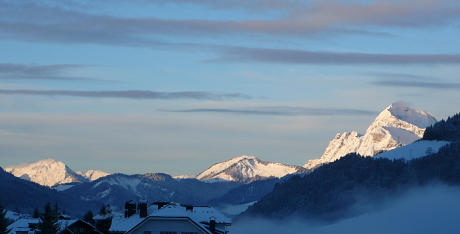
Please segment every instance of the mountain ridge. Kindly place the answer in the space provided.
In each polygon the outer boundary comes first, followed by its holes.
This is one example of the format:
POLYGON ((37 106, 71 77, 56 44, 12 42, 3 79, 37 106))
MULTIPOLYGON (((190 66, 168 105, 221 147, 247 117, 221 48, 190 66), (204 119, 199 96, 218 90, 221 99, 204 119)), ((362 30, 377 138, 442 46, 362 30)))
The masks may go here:
POLYGON ((338 133, 328 145, 323 154, 319 159, 313 159, 306 162, 304 167, 308 169, 314 169, 323 164, 332 162, 349 153, 357 153, 364 156, 373 156, 379 153, 412 143, 422 138, 425 128, 437 122, 436 118, 428 112, 421 110, 412 109, 399 102, 395 102, 382 111, 368 128, 365 134, 360 134, 356 131, 350 132, 338 133))
POLYGON ((199 174, 195 177, 200 180, 207 180, 214 179, 228 181, 251 182, 255 180, 267 179, 273 177, 280 178, 288 174, 306 172, 306 170, 299 166, 293 166, 275 162, 262 161, 254 156, 243 155, 218 163, 214 164, 199 174))
POLYGON ((3 170, 14 175, 15 176, 25 180, 31 181, 44 186, 52 187, 58 185, 72 183, 78 183, 87 182, 110 174, 99 170, 90 170, 85 173, 80 172, 76 172, 71 169, 64 163, 51 158, 46 158, 35 162, 18 164, 7 167, 3 170))

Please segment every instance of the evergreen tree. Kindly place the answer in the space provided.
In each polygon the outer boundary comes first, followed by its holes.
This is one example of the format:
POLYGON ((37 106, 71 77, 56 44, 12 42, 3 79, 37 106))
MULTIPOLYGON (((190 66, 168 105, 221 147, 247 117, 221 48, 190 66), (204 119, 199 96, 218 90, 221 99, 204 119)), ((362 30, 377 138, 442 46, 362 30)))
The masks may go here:
POLYGON ((95 225, 98 230, 103 233, 108 233, 108 231, 111 225, 112 219, 111 210, 110 205, 103 204, 99 212, 99 216, 103 216, 95 222, 95 225))
POLYGON ((6 211, 3 207, 0 201, 0 234, 7 234, 10 230, 7 229, 9 222, 8 218, 6 218, 6 211))
POLYGON ((86 222, 92 224, 94 224, 94 215, 92 211, 89 211, 85 213, 83 219, 86 222))
POLYGON ((40 212, 38 208, 39 207, 36 207, 33 214, 33 218, 40 218, 40 212))
POLYGON ((48 201, 44 208, 44 212, 40 214, 40 218, 41 220, 38 226, 42 234, 55 234, 59 231, 58 214, 59 207, 58 209, 57 203, 53 209, 48 201))
POLYGON ((104 203, 100 209, 99 214, 99 215, 104 216, 108 213, 107 210, 106 206, 104 203))
POLYGON ((55 203, 55 204, 52 211, 54 216, 58 219, 58 218, 61 214, 60 209, 57 203, 55 203))

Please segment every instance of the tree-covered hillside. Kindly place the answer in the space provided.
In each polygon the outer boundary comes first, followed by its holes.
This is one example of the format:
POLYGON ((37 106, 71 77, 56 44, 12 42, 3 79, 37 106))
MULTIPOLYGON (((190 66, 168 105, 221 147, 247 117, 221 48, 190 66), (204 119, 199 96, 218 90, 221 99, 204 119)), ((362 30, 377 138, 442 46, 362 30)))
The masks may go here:
POLYGON ((448 117, 447 120, 442 120, 431 126, 426 128, 423 138, 425 140, 452 141, 456 141, 460 140, 460 113, 458 113, 451 117, 448 117))

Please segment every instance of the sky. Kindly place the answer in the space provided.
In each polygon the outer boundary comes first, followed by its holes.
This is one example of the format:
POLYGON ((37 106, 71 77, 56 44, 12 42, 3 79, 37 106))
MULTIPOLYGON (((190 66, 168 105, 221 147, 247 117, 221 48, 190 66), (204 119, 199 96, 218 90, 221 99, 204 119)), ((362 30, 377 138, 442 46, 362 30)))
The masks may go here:
POLYGON ((255 156, 262 160, 302 166, 307 160, 319 158, 337 133, 356 131, 363 133, 379 113, 392 103, 400 101, 412 108, 428 111, 439 120, 460 112, 460 2, 448 0, 343 1, 337 0, 112 0, 70 0, 64 1, 0 0, 0 167, 52 158, 64 162, 73 170, 85 171, 91 169, 130 174, 154 172, 162 172, 174 175, 199 173, 213 164, 243 155, 255 156))

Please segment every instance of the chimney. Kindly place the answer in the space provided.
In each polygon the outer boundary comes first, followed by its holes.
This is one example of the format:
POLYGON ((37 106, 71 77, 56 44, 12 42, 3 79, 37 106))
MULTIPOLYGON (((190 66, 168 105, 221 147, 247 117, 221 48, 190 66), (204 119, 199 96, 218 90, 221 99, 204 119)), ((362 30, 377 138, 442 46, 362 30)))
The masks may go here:
POLYGON ((136 212, 136 203, 132 200, 131 200, 125 203, 125 218, 129 217, 135 214, 136 212))
POLYGON ((193 205, 186 205, 185 208, 186 208, 186 212, 190 212, 188 211, 193 212, 193 205))
POLYGON ((148 216, 147 211, 147 207, 148 209, 147 204, 148 204, 147 200, 143 200, 139 201, 138 207, 139 211, 139 214, 141 218, 144 218, 148 216))
POLYGON ((171 203, 168 202, 158 201, 151 204, 156 205, 157 205, 159 211, 163 206, 164 206, 171 203))
POLYGON ((210 224, 209 222, 210 226, 210 229, 211 233, 215 234, 217 233, 216 230, 216 224, 215 217, 211 217, 210 220, 210 224))

